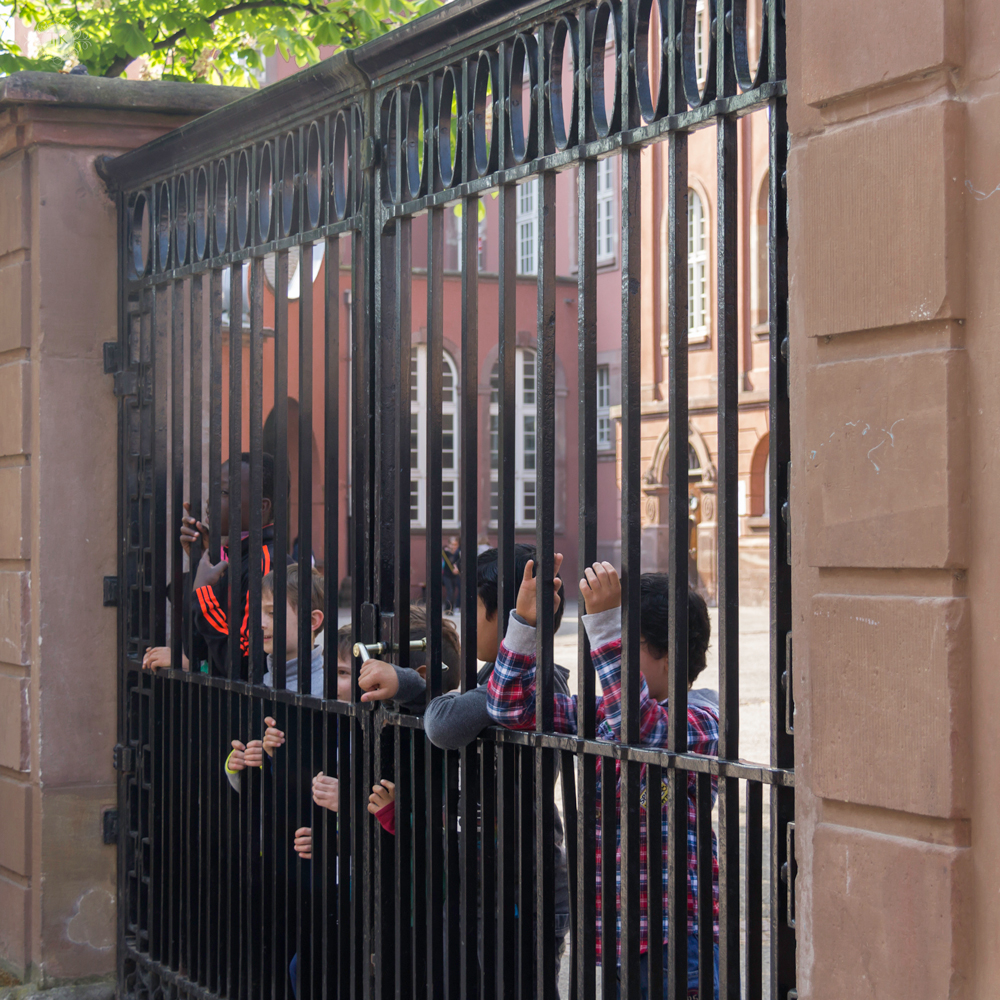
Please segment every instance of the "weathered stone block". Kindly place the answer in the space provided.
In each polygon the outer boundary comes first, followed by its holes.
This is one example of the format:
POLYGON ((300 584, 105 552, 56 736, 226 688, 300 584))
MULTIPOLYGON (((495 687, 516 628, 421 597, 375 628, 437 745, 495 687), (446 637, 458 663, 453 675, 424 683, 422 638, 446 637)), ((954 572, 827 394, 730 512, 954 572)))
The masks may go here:
POLYGON ((30 889, 0 875, 0 958, 22 973, 26 968, 29 960, 30 906, 30 889))
POLYGON ((27 527, 27 493, 29 481, 26 466, 16 466, 0 469, 0 508, 3 512, 0 522, 0 559, 23 559, 29 556, 29 543, 27 527))
POLYGON ((24 876, 30 873, 30 797, 31 787, 27 784, 0 777, 0 867, 24 876))
POLYGON ((804 3, 799 8, 803 45, 802 60, 809 70, 803 77, 803 101, 816 105, 863 90, 917 77, 939 68, 949 68, 962 64, 964 45, 963 5, 957 0, 911 0, 904 8, 890 0, 842 0, 836 3, 804 3))
POLYGON ((0 167, 0 256, 30 246, 30 234, 28 206, 26 194, 27 179, 26 160, 23 156, 13 156, 9 164, 0 167))
POLYGON ((7 572, 0 572, 0 662, 25 666, 29 661, 28 637, 30 624, 28 598, 29 577, 27 573, 7 572))
POLYGON ((805 454, 800 457, 805 469, 809 565, 825 567, 962 567, 968 564, 969 472, 966 351, 942 350, 811 366, 806 375, 807 427, 805 454))
POLYGON ((820 336, 965 316, 965 265, 963 183, 964 109, 954 102, 939 102, 822 133, 792 149, 789 166, 790 217, 796 219, 789 250, 791 328, 799 334, 820 336))
POLYGON ((27 771, 29 767, 29 738, 28 683, 27 679, 0 675, 0 767, 7 768, 16 771, 27 771))
POLYGON ((29 370, 27 362, 19 361, 0 366, 0 452, 0 456, 12 456, 25 454, 29 448, 29 386, 27 380, 29 370))
POLYGON ((818 796, 927 816, 960 817, 968 815, 971 768, 971 688, 969 600, 962 598, 929 598, 820 595, 813 598, 810 637, 812 788, 818 796))
POLYGON ((0 314, 0 353, 30 346, 30 332, 28 321, 30 314, 30 263, 25 261, 19 261, 0 268, 0 300, 3 304, 0 314))
POLYGON ((972 870, 969 849, 931 844, 820 823, 813 838, 812 929, 808 944, 813 956, 811 1000, 960 1000, 968 995, 972 934, 967 924, 972 870))

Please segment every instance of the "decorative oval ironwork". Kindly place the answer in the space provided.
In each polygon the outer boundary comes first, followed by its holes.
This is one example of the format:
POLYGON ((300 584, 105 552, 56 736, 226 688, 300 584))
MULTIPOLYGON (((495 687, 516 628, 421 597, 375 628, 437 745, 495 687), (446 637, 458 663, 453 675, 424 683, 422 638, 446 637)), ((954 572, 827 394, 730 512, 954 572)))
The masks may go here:
POLYGON ((742 92, 754 89, 769 79, 769 24, 768 5, 762 0, 760 4, 760 19, 758 57, 756 66, 751 70, 750 63, 748 7, 749 0, 733 0, 731 27, 733 42, 733 52, 737 82, 742 92))
POLYGON ((558 19, 553 27, 552 36, 547 62, 548 79, 547 84, 550 124, 555 147, 560 151, 577 142, 577 100, 578 54, 576 34, 577 26, 575 18, 568 15, 558 19), (565 63, 567 51, 572 62, 569 92, 569 115, 566 114, 564 94, 565 63))
POLYGON ((237 248, 242 249, 247 247, 250 234, 250 201, 251 197, 250 182, 250 156, 248 150, 243 149, 238 156, 235 190, 235 216, 237 248))
POLYGON ((267 242, 271 237, 271 227, 272 207, 274 196, 273 169, 273 159, 271 143, 266 141, 260 146, 257 191, 257 206, 258 238, 260 242, 267 242))
POLYGON ((537 119, 536 115, 538 103, 537 56, 537 42, 533 34, 519 33, 512 44, 507 102, 506 106, 512 155, 517 164, 535 158, 537 146, 537 119), (528 84, 528 123, 525 127, 524 114, 524 92, 525 76, 528 84))
POLYGON ((214 212, 215 252, 219 254, 226 252, 228 245, 229 223, 229 168, 225 159, 219 159, 216 171, 216 179, 214 197, 214 212))
POLYGON ((280 233, 282 237, 288 237, 295 231, 297 199, 296 194, 298 177, 296 169, 296 154, 297 136, 290 131, 285 137, 282 144, 281 174, 279 184, 280 224, 280 233))
POLYGON ((405 159, 408 197, 412 199, 419 198, 425 189, 426 165, 427 161, 425 136, 426 128, 426 116, 422 90, 419 84, 413 84, 410 88, 406 103, 405 159))
POLYGON ((320 225, 322 212, 322 182, 324 174, 323 155, 323 144, 320 124, 313 120, 308 129, 306 145, 306 160, 304 169, 306 218, 308 229, 314 229, 320 225))
POLYGON ((499 86, 499 61, 496 51, 481 51, 477 62, 474 92, 472 140, 476 173, 481 177, 496 170, 498 162, 498 131, 500 102, 496 99, 499 86))
POLYGON ((208 248, 208 172, 203 166, 198 168, 195 181, 194 224, 194 249, 195 259, 199 261, 203 259, 208 248))
POLYGON ((460 182, 461 178, 458 166, 461 162, 463 107, 460 81, 462 77, 461 69, 450 65, 444 69, 438 94, 438 111, 435 131, 437 138, 439 179, 442 187, 447 188, 460 182))
POLYGON ((621 102, 619 80, 619 68, 621 48, 621 35, 619 14, 616 6, 609 0, 602 0, 594 15, 590 51, 591 115, 595 130, 602 139, 620 128, 621 114, 621 102), (608 103, 608 82, 606 74, 606 53, 609 31, 614 42, 613 75, 610 91, 611 98, 610 109, 608 103))
POLYGON ((669 90, 668 86, 670 62, 668 48, 664 43, 667 36, 667 26, 660 0, 639 0, 634 34, 633 55, 634 74, 640 113, 644 122, 650 123, 662 117, 667 111, 669 90))
POLYGON ((350 162, 352 150, 347 113, 340 111, 336 116, 333 130, 332 181, 330 185, 335 217, 338 222, 344 220, 350 211, 351 193, 351 181, 350 162))
POLYGON ((188 191, 187 178, 185 174, 181 174, 177 177, 174 210, 174 230, 175 266, 183 266, 187 263, 189 228, 188 191))
POLYGON ((156 220, 156 247, 157 251, 156 268, 160 271, 166 270, 170 266, 171 228, 170 220, 171 206, 170 188, 168 182, 164 181, 160 184, 157 197, 156 220))
POLYGON ((151 243, 149 231, 150 220, 149 205, 149 200, 145 192, 140 192, 136 195, 129 217, 129 256, 130 268, 132 277, 137 278, 142 276, 147 272, 149 265, 149 251, 151 243))

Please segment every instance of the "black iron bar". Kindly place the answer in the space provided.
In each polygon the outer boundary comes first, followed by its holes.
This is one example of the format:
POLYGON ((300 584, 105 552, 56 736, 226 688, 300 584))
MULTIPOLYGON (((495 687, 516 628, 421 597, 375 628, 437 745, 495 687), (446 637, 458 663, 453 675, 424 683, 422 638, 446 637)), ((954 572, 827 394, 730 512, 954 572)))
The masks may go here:
MULTIPOLYGON (((646 811, 647 839, 648 923, 648 956, 662 956, 664 940, 663 935, 663 888, 664 882, 663 859, 663 834, 662 809, 663 771, 659 765, 648 765, 646 771, 647 799, 646 811)), ((650 1000, 662 1000, 664 995, 663 962, 648 959, 648 987, 650 1000)))
MULTIPOLYGON (((496 866, 497 918, 496 952, 497 996, 504 999, 517 996, 517 889, 510 875, 517 867, 516 767, 518 750, 515 746, 499 745, 496 750, 497 822, 497 862, 496 866)), ((490 943, 484 938, 484 947, 490 943)))
MULTIPOLYGON (((459 503, 461 523, 460 548, 465 568, 460 577, 462 671, 461 688, 463 692, 474 691, 477 685, 477 586, 476 559, 479 518, 479 476, 468 472, 478 470, 479 414, 479 331, 478 246, 480 199, 474 196, 463 200, 461 280, 462 308, 461 398, 461 445, 459 503)), ((453 996, 468 1000, 478 997, 479 964, 478 953, 480 898, 477 881, 480 836, 477 827, 479 816, 480 759, 477 745, 460 749, 458 764, 462 799, 457 814, 460 831, 458 847, 459 903, 458 925, 450 936, 458 954, 452 958, 459 971, 459 989, 453 996)), ((440 353, 428 356, 428 364, 441 369, 440 353)), ((471 95, 471 86, 466 79, 465 94, 471 95)), ((437 515, 428 510, 428 519, 437 515)), ((464 73, 470 74, 467 62, 464 73)))
POLYGON ((714 952, 713 871, 712 780, 709 775, 698 775, 696 780, 697 906, 697 922, 699 966, 699 1000, 711 1000, 714 996, 714 952))
POLYGON ((496 835, 498 815, 497 748, 490 744, 482 744, 481 751, 479 885, 481 896, 481 916, 482 922, 476 947, 480 955, 480 981, 479 994, 482 1000, 494 1000, 497 996, 497 978, 498 956, 496 948, 498 926, 497 859, 497 844, 496 835))
POLYGON ((746 1000, 762 1000, 763 916, 762 912, 763 894, 763 873, 762 854, 763 850, 762 815, 763 786, 753 781, 746 782, 744 902, 746 917, 746 936, 745 943, 746 965, 746 1000))
MULTIPOLYGON (((332 236, 327 239, 325 255, 325 358, 324 503, 324 571, 325 583, 324 634, 331 639, 324 646, 324 691, 312 693, 319 694, 326 700, 335 700, 337 696, 337 648, 335 640, 338 620, 338 606, 340 506, 341 485, 340 480, 340 355, 341 345, 340 320, 340 237, 332 236)), ((329 986, 324 980, 324 996, 329 986)), ((324 887, 329 885, 324 875, 324 887)))
MULTIPOLYGON (((313 243, 304 243, 300 249, 299 274, 300 283, 299 308, 299 419, 298 437, 299 501, 298 526, 298 572, 301 610, 308 608, 312 574, 313 438, 313 325, 314 307, 313 284, 313 243)), ((298 690, 303 693, 311 693, 311 650, 312 646, 310 617, 308 613, 300 613, 298 617, 299 630, 297 647, 298 655, 298 690)))

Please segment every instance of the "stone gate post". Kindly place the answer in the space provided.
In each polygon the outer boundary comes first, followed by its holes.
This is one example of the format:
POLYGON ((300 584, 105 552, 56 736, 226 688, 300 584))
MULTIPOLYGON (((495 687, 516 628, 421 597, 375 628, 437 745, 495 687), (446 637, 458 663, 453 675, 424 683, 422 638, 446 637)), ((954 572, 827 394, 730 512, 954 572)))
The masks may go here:
POLYGON ((789 163, 792 477, 799 997, 815 1000, 935 1000, 1000 995, 998 872, 1000 859, 999 634, 1000 466, 997 459, 1000 365, 1000 47, 1000 7, 988 0, 789 2, 789 163))
POLYGON ((115 968, 115 848, 102 842, 102 812, 117 803, 111 751, 116 740, 116 612, 103 605, 103 579, 117 572, 117 405, 102 360, 102 343, 117 339, 117 214, 93 167, 96 157, 123 152, 241 95, 238 89, 27 72, 0 80, 0 965, 39 984, 110 975, 115 968))

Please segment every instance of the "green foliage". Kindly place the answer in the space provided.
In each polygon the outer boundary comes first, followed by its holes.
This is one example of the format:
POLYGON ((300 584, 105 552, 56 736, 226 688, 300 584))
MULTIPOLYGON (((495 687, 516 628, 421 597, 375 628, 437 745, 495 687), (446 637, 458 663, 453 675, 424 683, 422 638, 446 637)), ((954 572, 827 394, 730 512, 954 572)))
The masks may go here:
POLYGON ((278 53, 303 65, 319 61, 320 47, 353 48, 439 6, 442 0, 231 0, 12 0, 3 7, 10 18, 18 17, 31 28, 52 35, 35 57, 26 55, 14 44, 0 41, 0 74, 26 70, 58 70, 78 62, 92 75, 119 77, 135 59, 143 57, 148 77, 257 87, 263 66, 261 57, 278 53))

